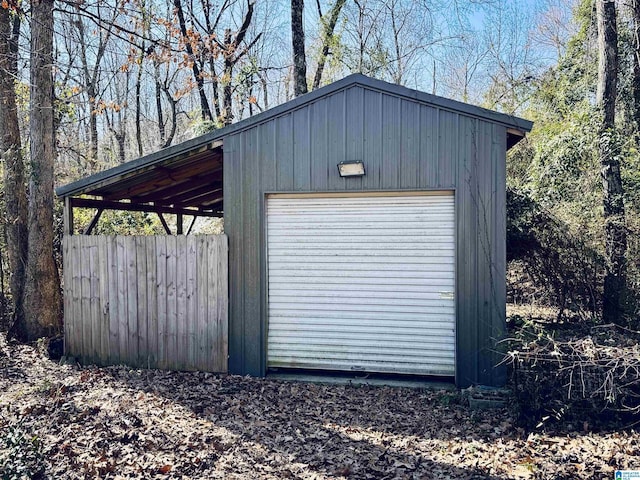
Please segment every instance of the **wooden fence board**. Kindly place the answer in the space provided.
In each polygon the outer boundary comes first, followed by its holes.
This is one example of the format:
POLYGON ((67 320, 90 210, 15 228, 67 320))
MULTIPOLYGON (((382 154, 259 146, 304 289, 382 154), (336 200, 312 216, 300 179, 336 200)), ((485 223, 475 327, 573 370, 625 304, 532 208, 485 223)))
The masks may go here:
POLYGON ((177 323, 177 260, 176 256, 177 248, 177 244, 176 237, 171 236, 167 236, 166 257, 167 266, 166 282, 167 295, 166 293, 167 303, 167 309, 166 313, 167 323, 166 335, 167 339, 167 361, 175 364, 177 369, 181 368, 177 347, 177 332, 178 328, 177 323))
POLYGON ((158 365, 158 348, 159 350, 158 339, 159 327, 158 320, 157 269, 157 250, 155 237, 150 237, 145 244, 146 265, 147 303, 147 358, 148 368, 158 365))
POLYGON ((227 372, 227 306, 228 302, 227 281, 227 240, 225 235, 132 237, 112 236, 77 236, 64 237, 63 249, 65 325, 65 353, 87 363, 110 364, 126 364, 137 367, 227 372))
POLYGON ((119 320, 118 283, 118 268, 116 239, 112 236, 104 237, 107 248, 108 279, 104 282, 108 291, 108 299, 107 306, 109 339, 108 364, 116 364, 120 360, 119 349, 120 342, 119 337, 119 320))
POLYGON ((148 368, 149 363, 148 344, 148 317, 147 308, 148 304, 147 299, 148 290, 147 279, 147 270, 146 241, 145 237, 134 237, 136 256, 136 281, 137 295, 136 299, 137 309, 138 341, 138 364, 142 367, 148 368))
POLYGON ((108 253, 109 245, 108 241, 97 241, 98 249, 98 258, 99 268, 98 273, 99 295, 99 300, 100 346, 100 353, 98 362, 104 364, 108 362, 109 356, 109 346, 110 328, 108 310, 109 312, 109 292, 108 283, 109 273, 108 268, 109 255, 108 253))
POLYGON ((158 328, 158 368, 164 369, 168 369, 167 352, 167 300, 166 296, 167 292, 166 269, 167 264, 166 245, 166 236, 160 236, 156 238, 156 268, 157 288, 158 328))
POLYGON ((99 271, 98 245, 94 237, 88 237, 84 240, 87 241, 88 255, 89 265, 87 274, 88 274, 90 287, 89 292, 89 303, 91 324, 89 333, 91 345, 90 360, 93 363, 98 362, 100 357, 100 337, 101 335, 100 312, 99 271))
POLYGON ((198 353, 197 318, 197 300, 199 296, 196 283, 198 264, 197 266, 196 236, 185 236, 187 252, 186 272, 187 278, 187 301, 186 305, 187 309, 187 320, 186 329, 188 345, 192 347, 187 349, 186 368, 190 370, 196 370, 199 368, 197 364, 198 353))
POLYGON ((196 345, 194 363, 199 369, 204 367, 207 363, 207 345, 215 345, 208 336, 207 326, 208 290, 208 259, 207 238, 199 238, 194 243, 194 249, 197 260, 195 266, 194 284, 196 285, 197 297, 194 307, 193 317, 195 321, 193 329, 195 333, 194 344, 196 345))
POLYGON ((181 370, 187 370, 188 346, 187 287, 187 262, 188 264, 186 238, 183 234, 175 237, 176 243, 176 270, 177 274, 176 289, 176 351, 179 364, 181 370))
POLYGON ((129 333, 127 363, 133 366, 138 366, 138 341, 139 337, 138 330, 137 291, 137 263, 135 241, 135 237, 124 237, 125 241, 126 261, 126 273, 127 283, 126 287, 127 305, 127 321, 129 333))

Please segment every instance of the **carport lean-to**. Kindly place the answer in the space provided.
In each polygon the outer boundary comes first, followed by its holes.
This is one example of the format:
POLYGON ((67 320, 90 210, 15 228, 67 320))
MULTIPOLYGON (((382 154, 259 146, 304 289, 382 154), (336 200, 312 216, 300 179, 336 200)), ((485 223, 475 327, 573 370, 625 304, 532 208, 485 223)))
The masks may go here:
POLYGON ((91 344, 93 361, 114 362, 113 347, 128 351, 137 343, 136 364, 170 368, 219 370, 261 376, 271 369, 300 369, 358 371, 454 377, 459 387, 472 384, 501 385, 505 373, 497 367, 496 343, 505 330, 505 200, 506 151, 531 129, 532 122, 357 75, 353 75, 249 119, 60 188, 57 192, 65 201, 65 236, 73 237, 73 207, 114 208, 177 214, 177 237, 155 237, 155 262, 141 239, 133 241, 136 261, 127 252, 120 276, 115 265, 115 291, 133 301, 132 289, 142 294, 146 308, 123 306, 117 320, 128 333, 128 344, 106 334, 104 324, 113 305, 97 279, 112 259, 106 246, 104 262, 97 252, 87 268, 74 266, 75 256, 66 250, 65 269, 66 323, 90 331, 90 341, 66 344, 70 354, 79 354, 91 344), (220 290, 227 285, 226 260, 220 267, 222 246, 199 246, 200 236, 184 236, 183 216, 224 216, 224 248, 228 237, 228 294, 220 290), (132 279, 139 270, 156 285, 159 273, 178 290, 157 292, 132 279), (77 299, 84 298, 90 320, 78 318, 77 299), (175 245, 175 261, 158 262, 175 245), (173 365, 168 357, 193 350, 173 365), (145 325, 146 333, 136 333, 135 325, 145 325))

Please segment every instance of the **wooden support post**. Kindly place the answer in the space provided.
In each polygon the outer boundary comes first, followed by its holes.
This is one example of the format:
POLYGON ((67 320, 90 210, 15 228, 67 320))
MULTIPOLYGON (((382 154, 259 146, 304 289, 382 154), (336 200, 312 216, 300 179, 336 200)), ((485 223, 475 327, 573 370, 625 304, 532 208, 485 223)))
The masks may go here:
POLYGON ((64 197, 63 218, 63 235, 73 235, 74 224, 73 213, 73 208, 70 197, 64 197))
POLYGON ((194 215, 190 225, 187 232, 187 235, 191 234, 193 228, 195 224, 198 217, 194 215))
POLYGON ((157 212, 157 214, 164 228, 167 235, 172 235, 172 233, 162 214, 163 213, 157 212))
POLYGON ((177 236, 178 235, 183 235, 183 215, 180 213, 176 214, 177 236))
POLYGON ((93 218, 90 223, 84 231, 83 234, 86 235, 90 235, 93 229, 94 229, 98 222, 100 217, 104 210, 105 209, 99 208, 101 209, 98 209, 96 214, 93 218))

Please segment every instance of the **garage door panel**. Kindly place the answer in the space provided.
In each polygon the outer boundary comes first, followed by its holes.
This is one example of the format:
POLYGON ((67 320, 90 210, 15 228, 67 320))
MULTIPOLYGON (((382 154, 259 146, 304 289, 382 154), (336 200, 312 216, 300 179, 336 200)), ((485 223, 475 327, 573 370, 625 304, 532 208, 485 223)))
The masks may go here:
MULTIPOLYGON (((425 312, 425 306, 407 305, 375 305, 365 311, 370 315, 381 313, 412 314, 421 314, 425 312)), ((274 312, 280 309, 296 312, 302 319, 311 313, 308 312, 315 312, 319 310, 330 310, 327 304, 319 305, 312 305, 310 304, 300 305, 300 303, 287 302, 289 303, 281 302, 273 305, 274 312)), ((428 309, 431 312, 440 314, 444 316, 453 315, 454 311, 454 306, 449 306, 441 307, 433 306, 428 309)), ((363 307, 359 305, 344 304, 333 310, 337 312, 358 312, 363 311, 363 307)))
POLYGON ((271 196, 267 199, 268 291, 268 365, 272 367, 289 367, 444 375, 453 375, 455 359, 454 250, 454 200, 451 194, 418 196, 338 197, 316 198, 271 196))

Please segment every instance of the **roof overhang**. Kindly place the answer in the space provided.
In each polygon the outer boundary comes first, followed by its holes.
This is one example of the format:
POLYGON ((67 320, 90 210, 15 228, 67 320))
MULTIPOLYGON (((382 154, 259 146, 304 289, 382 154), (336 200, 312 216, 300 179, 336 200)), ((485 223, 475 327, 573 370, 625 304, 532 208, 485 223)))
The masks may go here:
MULTIPOLYGON (((531 130, 533 123, 524 119, 370 78, 360 74, 354 74, 247 119, 174 146, 169 147, 108 170, 95 174, 56 189, 57 195, 75 202, 78 207, 81 202, 72 197, 87 196, 99 197, 106 202, 127 202, 132 205, 122 209, 145 208, 147 212, 170 208, 179 209, 190 208, 205 215, 220 215, 223 207, 222 188, 223 138, 242 131, 344 89, 357 86, 412 100, 504 126, 507 130, 507 149, 511 148, 531 130)), ((104 202, 105 208, 111 208, 118 205, 104 202)))
POLYGON ((117 167, 98 173, 57 189, 57 195, 70 198, 71 206, 131 211, 139 211, 207 216, 221 216, 223 209, 223 163, 222 140, 195 144, 186 142, 171 149, 166 149, 117 167))

